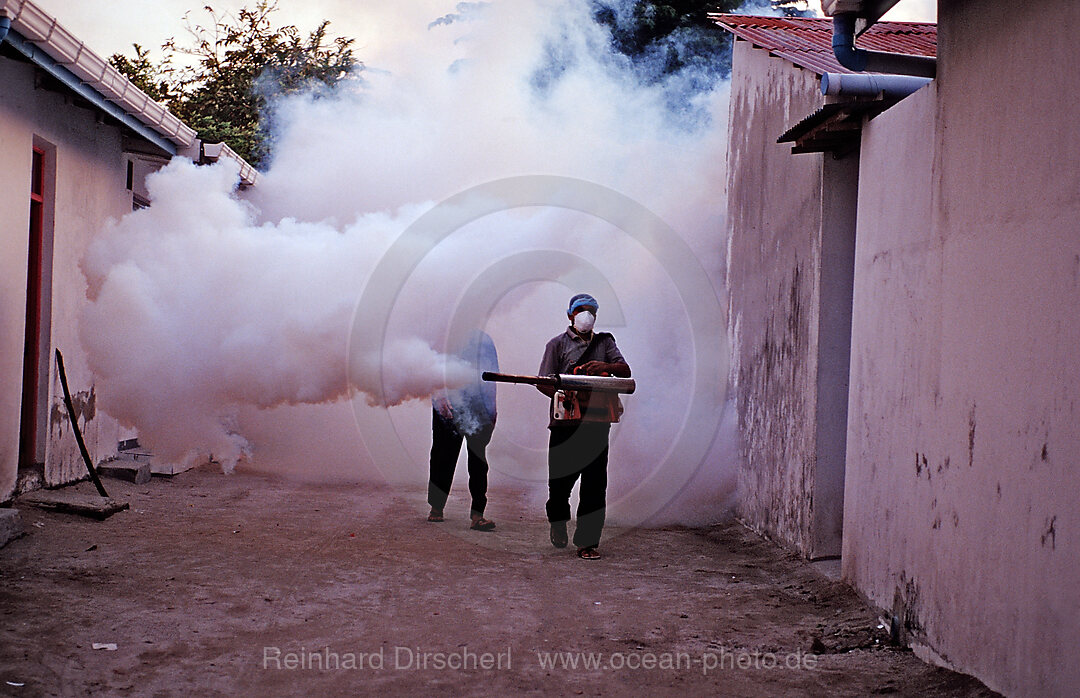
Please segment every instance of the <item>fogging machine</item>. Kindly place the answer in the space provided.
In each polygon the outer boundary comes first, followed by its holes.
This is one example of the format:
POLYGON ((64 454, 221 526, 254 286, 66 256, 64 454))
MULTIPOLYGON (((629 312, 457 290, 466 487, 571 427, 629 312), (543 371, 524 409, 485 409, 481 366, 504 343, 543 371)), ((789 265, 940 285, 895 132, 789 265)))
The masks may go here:
POLYGON ((636 388, 635 380, 631 378, 569 374, 555 374, 542 376, 519 375, 485 372, 481 376, 484 381, 526 384, 552 387, 556 392, 552 405, 552 417, 556 421, 578 420, 583 419, 583 405, 586 411, 584 418, 588 421, 618 422, 623 410, 617 394, 632 394, 636 388), (590 402, 607 415, 598 418, 595 410, 588 412, 590 402), (590 397, 578 398, 578 391, 586 391, 590 397), (600 399, 593 399, 590 393, 601 393, 600 399))
POLYGON ((632 394, 636 388, 635 380, 630 378, 569 374, 555 374, 544 376, 519 375, 490 372, 482 372, 482 380, 494 382, 519 383, 541 386, 549 386, 559 390, 586 390, 611 393, 632 394))

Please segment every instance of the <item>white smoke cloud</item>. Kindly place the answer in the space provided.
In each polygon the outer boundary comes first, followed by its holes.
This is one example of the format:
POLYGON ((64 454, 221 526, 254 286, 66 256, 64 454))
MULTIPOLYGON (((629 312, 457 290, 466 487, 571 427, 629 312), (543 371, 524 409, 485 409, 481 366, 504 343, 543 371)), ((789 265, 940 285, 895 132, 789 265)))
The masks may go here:
MULTIPOLYGON (((109 384, 108 412, 136 428, 164 459, 184 462, 214 456, 231 465, 249 450, 244 438, 232 431, 235 409, 245 404, 260 408, 337 401, 349 395, 348 366, 343 356, 351 314, 374 250, 385 245, 400 228, 400 220, 381 214, 364 215, 346 231, 287 219, 271 224, 255 222, 255 209, 232 194, 237 171, 227 166, 199 167, 179 158, 147 180, 153 205, 107 227, 82 262, 91 301, 82 318, 82 340, 91 357, 92 369, 109 384)), ((458 360, 441 356, 418 338, 400 340, 388 350, 395 356, 394 370, 383 372, 379 387, 365 382, 379 356, 358 356, 357 388, 366 392, 370 401, 390 405, 429 394, 436 388, 469 380, 472 372, 458 360)))
MULTIPOLYGON (((690 412, 690 399, 700 392, 698 369, 724 361, 718 346, 698 346, 679 276, 652 239, 631 235, 594 214, 541 205, 494 212, 470 220, 436 244, 409 229, 440 202, 474 186, 517 175, 560 175, 602 185, 647 207, 674 228, 713 281, 694 293, 721 305, 727 89, 673 91, 672 84, 641 85, 624 58, 607 50, 607 33, 590 21, 586 5, 568 0, 470 3, 465 20, 452 4, 418 21, 408 50, 383 52, 388 58, 330 96, 304 96, 279 101, 275 159, 256 187, 239 194, 232 189, 236 174, 225 166, 195 167, 176 160, 148 183, 153 203, 105 229, 83 263, 91 301, 80 322, 105 411, 136 429, 159 458, 195 462, 211 455, 231 468, 238 460, 315 479, 372 478, 423 484, 431 425, 427 396, 445 385, 470 379, 468 369, 443 354, 452 316, 470 302, 470 290, 489 284, 482 323, 498 346, 503 371, 535 373, 545 341, 565 328, 565 300, 584 289, 601 298, 597 329, 613 331, 639 382, 639 392, 624 399, 628 412, 613 433, 609 493, 614 520, 657 514, 659 520, 689 523, 720 515, 733 488, 734 436, 730 428, 707 452, 684 463, 670 458, 681 442, 704 434, 706 446, 720 425, 725 387, 717 380, 702 407, 690 412), (413 268, 392 269, 402 286, 393 290, 391 313, 351 337, 382 337, 374 352, 357 352, 350 335, 357 301, 374 289, 368 283, 394 244, 414 245, 422 259, 413 268), (548 269, 540 262, 560 254, 565 266, 548 269), (707 503, 697 508, 679 507, 681 500, 707 503)), ((546 400, 530 387, 500 386, 500 418, 489 452, 493 480, 542 492, 545 475, 546 400)))

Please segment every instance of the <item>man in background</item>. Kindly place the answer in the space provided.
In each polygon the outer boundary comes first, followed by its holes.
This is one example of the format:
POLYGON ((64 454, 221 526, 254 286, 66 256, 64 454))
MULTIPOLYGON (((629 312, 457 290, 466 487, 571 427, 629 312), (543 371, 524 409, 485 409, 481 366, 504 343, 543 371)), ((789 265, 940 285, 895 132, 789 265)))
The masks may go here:
MULTIPOLYGON (((598 549, 605 519, 609 430, 611 422, 619 420, 621 406, 616 395, 578 391, 570 395, 546 386, 537 387, 552 399, 549 423, 550 432, 548 457, 549 493, 546 509, 550 527, 550 541, 558 549, 568 545, 567 523, 570 517, 570 495, 575 483, 580 479, 579 502, 574 540, 579 559, 593 560, 601 558, 598 549)), ((539 371, 540 375, 580 373, 586 375, 631 377, 631 371, 610 333, 592 331, 599 305, 591 295, 582 293, 571 297, 567 311, 570 327, 547 343, 539 371)))
POLYGON ((444 522, 444 509, 452 484, 463 440, 467 445, 468 457, 469 489, 471 497, 470 529, 481 531, 493 531, 497 525, 485 517, 488 465, 486 457, 486 448, 491 438, 496 420, 496 389, 494 383, 481 381, 480 376, 483 371, 498 371, 497 353, 492 339, 484 332, 477 330, 470 334, 458 356, 477 369, 475 381, 459 389, 445 390, 433 397, 432 438, 429 475, 428 502, 431 508, 427 520, 431 522, 444 522))

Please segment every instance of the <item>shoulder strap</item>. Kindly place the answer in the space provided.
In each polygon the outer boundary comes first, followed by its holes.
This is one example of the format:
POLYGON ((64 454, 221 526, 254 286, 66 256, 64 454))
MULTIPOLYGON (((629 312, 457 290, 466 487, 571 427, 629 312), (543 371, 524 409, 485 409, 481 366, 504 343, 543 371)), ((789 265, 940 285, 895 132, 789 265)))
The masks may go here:
POLYGON ((590 342, 582 354, 575 363, 573 369, 595 359, 594 358, 596 351, 600 344, 600 340, 604 335, 611 336, 607 333, 595 332, 590 342))

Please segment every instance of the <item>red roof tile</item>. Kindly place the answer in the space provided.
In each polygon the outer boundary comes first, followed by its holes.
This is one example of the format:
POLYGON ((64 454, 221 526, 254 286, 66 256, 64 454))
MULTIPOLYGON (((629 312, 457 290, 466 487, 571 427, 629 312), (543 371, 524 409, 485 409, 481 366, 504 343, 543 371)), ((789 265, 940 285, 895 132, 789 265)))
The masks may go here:
MULTIPOLYGON (((828 18, 802 18, 770 17, 724 14, 715 14, 710 17, 720 26, 736 36, 806 69, 822 74, 826 72, 852 73, 837 62, 832 49, 832 20, 828 18)), ((936 56, 936 24, 905 22, 878 22, 857 38, 856 47, 870 50, 926 56, 936 56)))

